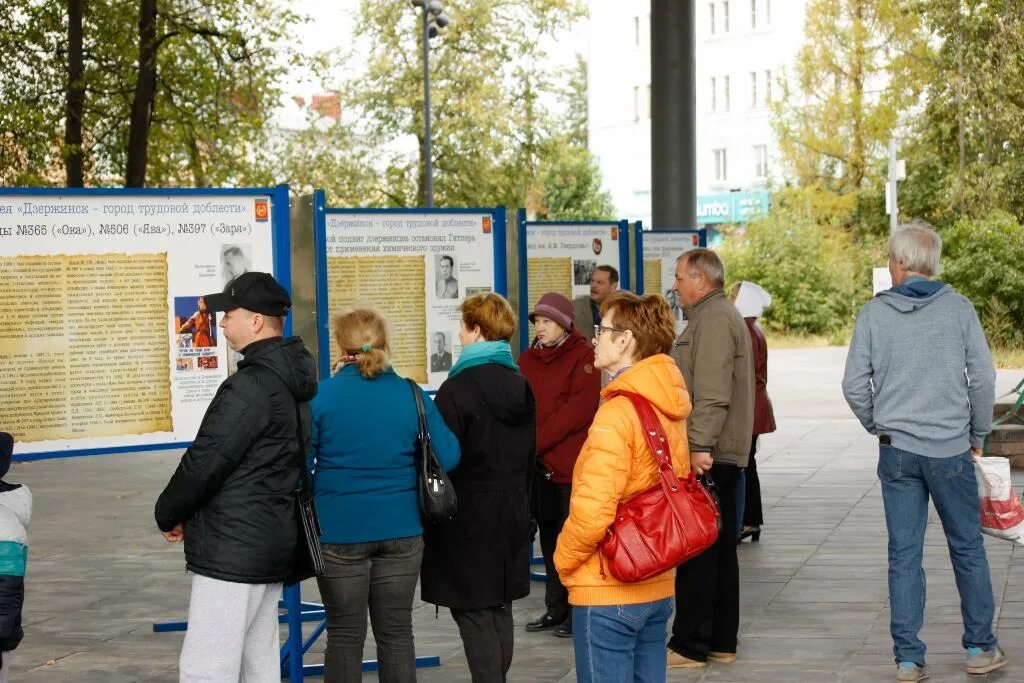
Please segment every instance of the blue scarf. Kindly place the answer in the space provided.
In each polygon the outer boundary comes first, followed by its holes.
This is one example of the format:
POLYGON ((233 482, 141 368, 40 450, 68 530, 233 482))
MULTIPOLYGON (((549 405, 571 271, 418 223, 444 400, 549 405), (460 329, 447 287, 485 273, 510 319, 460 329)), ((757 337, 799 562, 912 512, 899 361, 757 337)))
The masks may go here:
POLYGON ((489 363, 500 364, 519 373, 519 369, 512 357, 511 348, 507 341, 480 341, 463 347, 458 360, 449 372, 448 376, 451 377, 468 368, 489 363))

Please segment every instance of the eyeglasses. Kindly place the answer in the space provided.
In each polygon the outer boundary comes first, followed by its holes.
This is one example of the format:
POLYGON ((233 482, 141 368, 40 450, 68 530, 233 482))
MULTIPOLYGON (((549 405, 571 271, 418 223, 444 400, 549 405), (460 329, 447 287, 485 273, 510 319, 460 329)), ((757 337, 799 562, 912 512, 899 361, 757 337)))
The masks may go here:
POLYGON ((594 325, 594 337, 595 339, 599 338, 604 331, 621 332, 627 331, 627 329, 608 326, 598 325, 594 325))

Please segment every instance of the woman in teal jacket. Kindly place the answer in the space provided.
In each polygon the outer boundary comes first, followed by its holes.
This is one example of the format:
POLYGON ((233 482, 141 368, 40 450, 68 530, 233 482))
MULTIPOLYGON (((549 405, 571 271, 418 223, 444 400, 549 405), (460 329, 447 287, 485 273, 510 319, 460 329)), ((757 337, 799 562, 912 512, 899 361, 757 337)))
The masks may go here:
MULTIPOLYGON (((342 354, 341 369, 331 378, 322 382, 312 403, 313 429, 309 460, 316 505, 321 523, 326 572, 317 579, 327 615, 325 681, 362 681, 362 652, 369 613, 377 646, 380 681, 415 681, 415 662, 411 610, 423 553, 422 526, 419 513, 416 462, 418 420, 412 386, 390 367, 386 324, 379 312, 357 308, 336 317, 333 330, 342 354)), ((459 462, 459 444, 430 399, 424 398, 427 425, 439 462, 448 471, 459 462)))

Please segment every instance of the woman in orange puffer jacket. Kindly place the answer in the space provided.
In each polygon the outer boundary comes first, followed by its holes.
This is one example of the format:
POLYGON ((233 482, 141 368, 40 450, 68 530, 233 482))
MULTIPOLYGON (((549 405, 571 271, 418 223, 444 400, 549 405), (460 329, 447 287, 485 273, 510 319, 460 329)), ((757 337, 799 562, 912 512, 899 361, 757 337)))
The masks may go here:
POLYGON ((667 622, 674 606, 674 570, 636 583, 622 583, 602 570, 599 546, 613 520, 619 502, 660 483, 656 462, 648 447, 634 407, 627 397, 612 395, 621 390, 639 394, 652 403, 667 436, 674 471, 682 478, 689 472, 690 464, 685 422, 692 408, 682 375, 668 353, 674 341, 674 320, 666 301, 660 296, 623 293, 611 296, 601 305, 601 326, 595 337, 595 365, 611 375, 611 381, 602 391, 603 402, 596 415, 574 469, 569 516, 558 539, 554 562, 573 608, 573 632, 578 681, 650 681, 665 680, 667 622))

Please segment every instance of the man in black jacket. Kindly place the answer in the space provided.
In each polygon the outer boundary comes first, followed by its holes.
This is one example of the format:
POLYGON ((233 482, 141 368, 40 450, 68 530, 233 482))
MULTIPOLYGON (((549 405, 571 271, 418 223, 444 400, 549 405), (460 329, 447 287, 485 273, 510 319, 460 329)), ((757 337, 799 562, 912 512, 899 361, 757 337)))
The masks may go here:
POLYGON ((230 347, 244 355, 237 372, 223 381, 208 408, 195 439, 156 504, 155 519, 165 538, 173 543, 184 540, 187 568, 193 575, 188 628, 180 659, 180 681, 280 681, 277 607, 283 582, 293 573, 297 538, 297 512, 294 496, 309 440, 309 400, 317 393, 314 360, 298 337, 282 338, 283 324, 291 304, 287 291, 268 273, 248 272, 230 281, 222 292, 205 296, 209 311, 225 311, 219 324, 230 347))

